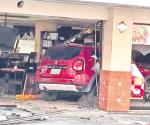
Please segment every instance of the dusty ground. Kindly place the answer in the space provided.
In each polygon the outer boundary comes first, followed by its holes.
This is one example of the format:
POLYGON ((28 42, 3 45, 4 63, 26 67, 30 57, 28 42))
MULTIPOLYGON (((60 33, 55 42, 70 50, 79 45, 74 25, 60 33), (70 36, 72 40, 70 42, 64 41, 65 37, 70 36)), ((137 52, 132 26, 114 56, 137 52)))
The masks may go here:
MULTIPOLYGON (((127 113, 108 113, 100 110, 95 107, 87 107, 78 105, 77 102, 73 102, 65 100, 50 101, 36 100, 21 101, 15 100, 14 96, 7 96, 5 97, 1 97, 0 100, 0 106, 5 105, 8 107, 9 105, 16 106, 14 105, 18 106, 16 108, 21 110, 24 111, 28 111, 25 113, 42 114, 41 119, 30 121, 31 122, 21 121, 20 123, 16 123, 16 124, 25 125, 73 125, 121 125, 148 125, 149 122, 150 124, 150 111, 131 111, 127 113)), ((12 112, 16 112, 18 111, 14 108, 16 110, 11 111, 12 112)), ((10 111, 11 110, 7 110, 7 113, 10 113, 10 111)), ((1 121, 0 120, 0 125, 2 125, 1 121)), ((33 115, 34 116, 29 116, 31 117, 35 116, 33 115)), ((30 114, 25 114, 28 115, 30 114)))

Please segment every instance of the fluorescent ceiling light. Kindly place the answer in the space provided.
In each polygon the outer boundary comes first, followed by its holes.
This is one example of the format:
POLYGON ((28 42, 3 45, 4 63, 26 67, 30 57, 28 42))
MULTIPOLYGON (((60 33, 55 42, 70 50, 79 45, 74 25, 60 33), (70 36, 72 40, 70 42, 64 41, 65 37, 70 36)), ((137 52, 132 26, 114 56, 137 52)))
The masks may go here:
POLYGON ((146 7, 150 7, 150 0, 34 0, 32 1, 37 1, 50 2, 65 3, 70 3, 85 4, 91 4, 89 3, 96 5, 99 3, 101 5, 124 5, 131 6, 146 7))
POLYGON ((110 0, 79 0, 77 1, 88 2, 93 2, 102 3, 115 4, 119 4, 128 5, 137 6, 150 7, 150 1, 148 0, 112 0, 114 1, 110 0))

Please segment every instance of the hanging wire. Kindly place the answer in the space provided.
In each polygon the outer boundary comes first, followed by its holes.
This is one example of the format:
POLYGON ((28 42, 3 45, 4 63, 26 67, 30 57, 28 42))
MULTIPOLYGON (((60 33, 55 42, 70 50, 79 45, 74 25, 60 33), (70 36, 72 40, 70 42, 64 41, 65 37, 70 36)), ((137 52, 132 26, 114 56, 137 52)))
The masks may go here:
MULTIPOLYGON (((97 40, 99 40, 97 39, 97 28, 101 28, 101 24, 102 22, 98 21, 95 23, 95 29, 94 30, 95 30, 95 54, 97 56, 102 54, 100 54, 100 50, 101 50, 100 46, 98 46, 99 47, 99 49, 97 49, 97 40), (99 25, 100 25, 100 26, 99 25), (99 51, 98 50, 99 50, 99 51)), ((99 95, 99 77, 100 77, 100 74, 99 73, 100 71, 97 72, 97 71, 96 71, 96 92, 97 94, 96 94, 96 101, 98 103, 99 100, 98 100, 99 96, 98 95, 99 95)), ((97 57, 97 59, 95 59, 95 66, 97 66, 97 63, 99 63, 100 66, 100 62, 99 61, 101 61, 99 60, 99 57, 97 57)), ((100 35, 101 35, 101 29, 100 29, 100 35)), ((98 69, 95 70, 99 70, 99 67, 95 67, 98 68, 98 69)), ((103 36, 100 36, 100 38, 103 36)), ((100 39, 99 39, 100 40, 100 39)), ((100 41, 99 41, 100 42, 100 41)))
MULTIPOLYGON (((100 42, 100 48, 99 46, 100 50, 99 52, 100 54, 100 63, 99 61, 100 65, 99 78, 99 83, 101 78, 100 75, 101 77, 102 64, 102 53, 103 49, 102 51, 102 46, 103 42, 102 44, 103 40, 104 28, 103 21, 100 21, 100 40, 99 38, 100 42)), ((97 90, 99 94, 98 93, 98 98, 99 98, 101 93, 100 94, 101 89, 100 91, 100 86, 99 86, 98 90, 97 90)), ((100 85, 100 83, 98 84, 100 85)), ((97 100, 99 101, 99 99, 97 100)), ((98 102, 98 103, 99 103, 100 102, 98 102)))
POLYGON ((99 90, 98 85, 98 79, 97 68, 96 70, 97 66, 97 59, 98 59, 97 54, 97 33, 96 35, 97 27, 97 23, 96 21, 94 29, 95 31, 95 35, 94 33, 95 37, 95 42, 94 40, 95 44, 95 47, 94 45, 95 49, 95 56, 97 57, 95 60, 95 67, 96 81, 96 104, 98 101, 98 91, 99 93, 98 88, 99 90))
POLYGON ((5 17, 4 26, 5 28, 7 24, 7 13, 5 13, 5 17))

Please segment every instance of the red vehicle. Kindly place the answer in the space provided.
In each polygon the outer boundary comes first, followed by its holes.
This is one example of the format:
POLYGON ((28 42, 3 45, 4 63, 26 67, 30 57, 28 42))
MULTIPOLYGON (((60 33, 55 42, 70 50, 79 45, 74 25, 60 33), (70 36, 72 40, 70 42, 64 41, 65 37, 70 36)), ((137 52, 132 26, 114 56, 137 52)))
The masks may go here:
MULTIPOLYGON (((35 75, 35 82, 40 85, 39 86, 40 90, 43 90, 44 92, 49 91, 59 91, 82 92, 86 93, 90 91, 95 83, 96 77, 96 73, 94 69, 95 62, 95 58, 93 58, 93 56, 95 52, 95 47, 93 46, 87 46, 79 44, 69 43, 71 44, 62 44, 50 47, 45 53, 41 59, 35 75)), ((97 57, 99 56, 97 52, 97 57)))
MULTIPOLYGON (((84 28, 81 32, 76 35, 68 40, 63 43, 65 44, 56 45, 48 48, 44 55, 41 57, 39 65, 35 74, 35 83, 39 85, 39 89, 47 95, 47 94, 54 95, 58 96, 57 95, 62 92, 67 92, 86 93, 87 101, 89 96, 93 95, 94 96, 96 92, 97 74, 98 73, 96 69, 100 67, 99 63, 96 63, 96 61, 99 57, 99 51, 95 45, 96 44, 90 45, 78 44, 72 43, 74 42, 83 41, 84 36, 91 35, 93 32, 93 28, 92 26, 90 27, 84 28)), ((92 99, 91 97, 89 100, 91 101, 92 99)), ((53 96, 54 98, 55 100, 55 96, 53 96)))
POLYGON ((131 66, 132 79, 131 92, 131 98, 135 98, 144 99, 146 101, 150 100, 150 59, 149 57, 150 55, 148 54, 144 56, 143 54, 138 51, 136 51, 134 50, 132 54, 133 54, 133 59, 134 63, 131 66))

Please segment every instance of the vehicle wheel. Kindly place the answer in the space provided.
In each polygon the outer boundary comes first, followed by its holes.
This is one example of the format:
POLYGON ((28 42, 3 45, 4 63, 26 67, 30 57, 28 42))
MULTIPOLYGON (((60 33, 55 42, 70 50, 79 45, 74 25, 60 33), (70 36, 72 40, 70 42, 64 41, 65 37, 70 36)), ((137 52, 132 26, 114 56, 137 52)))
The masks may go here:
POLYGON ((145 102, 150 101, 150 93, 149 92, 145 92, 144 95, 144 100, 145 102))
POLYGON ((96 106, 97 100, 97 92, 96 85, 93 85, 93 86, 90 92, 86 93, 84 93, 78 101, 78 104, 84 106, 89 106, 87 107, 91 106, 94 107, 92 106, 96 106))
POLYGON ((51 93, 47 91, 41 91, 41 98, 46 101, 54 101, 58 99, 58 94, 56 93, 51 93))
POLYGON ((86 95, 86 100, 89 104, 91 106, 95 106, 96 105, 97 95, 97 91, 96 93, 97 89, 96 91, 96 85, 94 85, 89 93, 86 93, 85 97, 86 95))
POLYGON ((68 93, 64 92, 60 92, 62 93, 59 93, 59 99, 64 100, 73 101, 77 102, 75 101, 78 101, 81 96, 81 93, 71 92, 66 92, 68 93))
POLYGON ((144 101, 150 101, 150 75, 149 75, 145 78, 144 89, 144 101))

